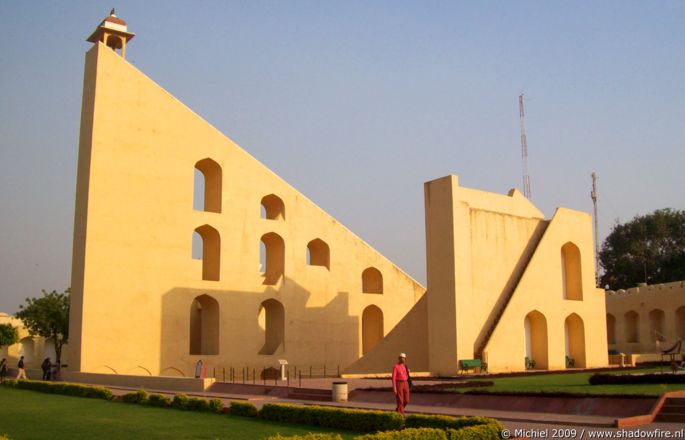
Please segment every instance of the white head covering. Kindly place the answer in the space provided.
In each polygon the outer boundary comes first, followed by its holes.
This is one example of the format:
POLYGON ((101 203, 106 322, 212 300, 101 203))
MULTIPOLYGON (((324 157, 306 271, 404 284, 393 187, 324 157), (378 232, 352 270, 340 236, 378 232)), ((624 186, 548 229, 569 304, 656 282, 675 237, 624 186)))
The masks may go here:
POLYGON ((406 358, 407 357, 405 353, 400 353, 399 357, 404 358, 406 358))

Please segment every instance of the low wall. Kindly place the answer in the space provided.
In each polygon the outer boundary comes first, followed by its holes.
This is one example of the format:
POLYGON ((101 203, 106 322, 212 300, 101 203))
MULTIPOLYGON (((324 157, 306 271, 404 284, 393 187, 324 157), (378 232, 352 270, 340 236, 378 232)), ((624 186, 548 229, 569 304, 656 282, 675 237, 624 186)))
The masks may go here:
MULTIPOLYGON (((411 394, 411 403, 418 405, 435 406, 446 406, 456 408, 468 408, 489 410, 584 415, 620 418, 646 414, 650 413, 658 398, 649 396, 632 398, 619 396, 613 397, 602 396, 582 397, 571 397, 535 396, 523 395, 451 394, 420 393, 416 392, 411 394)), ((392 404, 396 401, 393 392, 358 390, 352 390, 349 395, 349 400, 356 402, 367 402, 392 404)))
POLYGON ((60 377, 65 381, 119 387, 144 388, 148 390, 190 391, 199 392, 206 391, 215 382, 214 378, 199 379, 182 377, 144 376, 75 372, 63 370, 60 377))

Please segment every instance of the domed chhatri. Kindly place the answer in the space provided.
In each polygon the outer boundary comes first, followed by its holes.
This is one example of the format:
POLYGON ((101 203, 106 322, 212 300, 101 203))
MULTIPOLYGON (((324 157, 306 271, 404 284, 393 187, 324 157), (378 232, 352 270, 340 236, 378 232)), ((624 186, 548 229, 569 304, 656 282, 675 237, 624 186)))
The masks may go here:
POLYGON ((112 9, 109 16, 105 18, 91 35, 86 40, 93 43, 101 42, 115 51, 120 50, 121 56, 125 59, 126 43, 136 35, 128 31, 126 22, 120 18, 116 16, 114 8, 112 9))

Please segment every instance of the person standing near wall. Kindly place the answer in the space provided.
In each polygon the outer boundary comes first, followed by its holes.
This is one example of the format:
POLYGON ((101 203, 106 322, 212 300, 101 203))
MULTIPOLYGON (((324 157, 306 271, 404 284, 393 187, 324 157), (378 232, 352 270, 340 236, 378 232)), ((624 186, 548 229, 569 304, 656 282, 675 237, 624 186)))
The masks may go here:
POLYGON ((41 365, 41 368, 43 372, 42 380, 45 381, 49 381, 52 379, 51 374, 52 365, 51 361, 49 357, 46 357, 41 365))
POLYGON ((24 356, 22 355, 19 360, 17 365, 18 373, 16 379, 27 379, 26 373, 25 370, 24 356))
POLYGON ((406 354, 402 352, 399 356, 398 361, 394 366, 392 374, 393 391, 396 397, 397 405, 396 411, 403 415, 405 408, 409 402, 410 395, 409 386, 409 376, 406 364, 406 354))

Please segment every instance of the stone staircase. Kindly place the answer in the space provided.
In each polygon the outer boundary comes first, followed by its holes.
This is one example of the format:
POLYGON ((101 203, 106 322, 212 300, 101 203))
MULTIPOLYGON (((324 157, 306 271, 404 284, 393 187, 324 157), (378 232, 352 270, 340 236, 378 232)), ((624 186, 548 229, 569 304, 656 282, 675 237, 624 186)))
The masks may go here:
POLYGON ((667 398, 664 404, 654 420, 658 422, 681 423, 685 423, 685 397, 677 397, 673 398, 667 398))
POLYGON ((534 235, 528 248, 524 252, 519 263, 512 274, 512 278, 508 283, 507 289, 499 303, 493 310, 488 320, 491 324, 488 326, 487 331, 478 338, 477 345, 475 352, 475 358, 479 359, 485 362, 488 360, 483 359, 483 353, 492 335, 516 290, 521 279, 543 237, 549 222, 543 221, 534 235))

